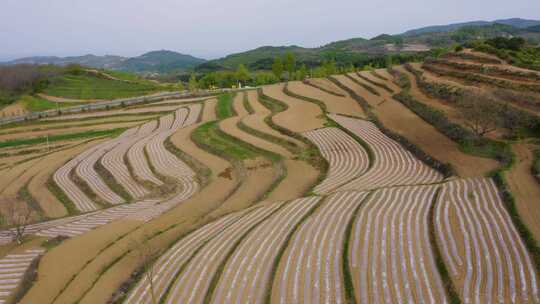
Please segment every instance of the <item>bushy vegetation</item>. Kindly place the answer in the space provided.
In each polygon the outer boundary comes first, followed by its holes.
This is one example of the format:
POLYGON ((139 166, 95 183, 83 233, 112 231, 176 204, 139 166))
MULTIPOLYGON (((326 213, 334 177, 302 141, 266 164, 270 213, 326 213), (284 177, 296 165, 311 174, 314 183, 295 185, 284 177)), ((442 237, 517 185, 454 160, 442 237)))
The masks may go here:
POLYGON ((0 66, 0 107, 7 105, 17 100, 21 95, 32 94, 36 93, 43 89, 48 85, 50 78, 60 75, 62 72, 62 68, 51 66, 46 66, 28 65, 0 66))
POLYGON ((540 149, 539 151, 538 149, 533 152, 534 160, 533 158, 533 163, 531 169, 531 171, 533 175, 540 184, 540 149))
POLYGON ((486 40, 475 41, 465 44, 466 46, 471 47, 477 51, 483 52, 495 55, 500 58, 507 61, 512 64, 529 69, 540 70, 540 47, 536 46, 528 45, 524 39, 519 37, 510 38, 500 37, 486 40))
MULTIPOLYGON (((427 96, 443 100, 452 104, 459 110, 466 119, 471 119, 470 115, 474 115, 476 119, 484 121, 483 122, 475 121, 483 125, 476 130, 480 132, 493 122, 496 122, 496 127, 500 127, 508 129, 513 137, 533 136, 540 137, 540 118, 535 115, 514 106, 510 104, 511 100, 507 99, 502 100, 498 97, 501 93, 478 93, 445 84, 436 83, 425 80, 422 72, 415 69, 410 65, 405 65, 406 69, 412 73, 415 77, 419 87, 427 96)), ((521 95, 513 96, 519 99, 521 95)))
POLYGON ((398 94, 394 95, 394 98, 402 103, 427 122, 434 126, 438 130, 454 141, 459 144, 461 149, 465 152, 480 156, 493 158, 498 160, 503 163, 507 163, 511 161, 512 156, 511 151, 507 145, 503 143, 488 139, 472 132, 470 130, 450 121, 442 111, 435 109, 415 99, 406 91, 403 91, 398 94))
POLYGON ((521 91, 529 91, 537 93, 540 93, 540 85, 536 84, 524 83, 519 83, 507 80, 485 76, 480 74, 475 74, 467 72, 455 70, 445 69, 438 66, 429 61, 428 61, 423 64, 423 68, 435 74, 440 75, 444 75, 456 78, 461 79, 469 83, 480 84, 485 84, 501 88, 514 90, 521 91))
POLYGON ((424 62, 428 63, 441 65, 456 69, 463 71, 468 71, 495 76, 506 77, 518 78, 522 80, 540 80, 540 73, 522 71, 514 69, 506 69, 494 66, 489 66, 474 64, 467 63, 467 64, 440 59, 429 58, 424 62))

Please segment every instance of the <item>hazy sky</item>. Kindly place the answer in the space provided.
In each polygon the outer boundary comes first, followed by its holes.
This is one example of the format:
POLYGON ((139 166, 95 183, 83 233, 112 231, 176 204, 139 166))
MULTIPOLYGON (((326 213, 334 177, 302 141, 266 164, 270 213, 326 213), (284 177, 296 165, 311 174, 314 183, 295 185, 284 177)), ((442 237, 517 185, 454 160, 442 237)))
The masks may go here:
POLYGON ((356 37, 372 37, 381 33, 400 33, 409 29, 429 25, 476 20, 490 20, 513 17, 540 19, 540 0, 406 0, 367 1, 363 0, 253 0, 248 1, 232 0, 10 0, 0 0, 0 61, 28 55, 80 55, 90 53, 98 55, 111 54, 129 56, 136 56, 150 50, 168 49, 206 58, 214 58, 264 45, 287 45, 294 44, 310 47, 322 45, 332 41, 356 37))

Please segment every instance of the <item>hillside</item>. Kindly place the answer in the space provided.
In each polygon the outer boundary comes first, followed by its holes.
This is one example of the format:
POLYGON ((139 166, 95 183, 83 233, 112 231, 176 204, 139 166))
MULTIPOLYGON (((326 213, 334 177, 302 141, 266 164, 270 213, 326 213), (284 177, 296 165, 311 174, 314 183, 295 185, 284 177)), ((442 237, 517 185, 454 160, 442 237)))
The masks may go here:
POLYGON ((153 72, 164 73, 171 72, 175 70, 182 70, 189 69, 206 61, 203 59, 197 58, 190 55, 186 55, 171 51, 162 50, 160 51, 155 51, 149 52, 137 57, 130 58, 122 62, 116 69, 134 72, 153 72))
POLYGON ((5 65, 26 64, 37 64, 41 65, 48 64, 63 66, 71 64, 77 64, 90 67, 99 68, 115 68, 122 65, 122 62, 128 58, 123 57, 111 55, 99 56, 88 54, 90 55, 65 57, 47 56, 26 57, 2 63, 0 63, 5 65))
MULTIPOLYGON (((351 71, 240 90, 184 99, 157 99, 134 105, 119 105, 108 110, 68 113, 0 127, 0 197, 8 204, 0 204, 3 226, 0 232, 0 267, 3 271, 1 302, 30 303, 282 303, 538 303, 540 209, 534 197, 540 196, 540 185, 532 173, 540 132, 540 73, 511 66, 493 56, 467 49, 417 63, 367 71, 351 71), (28 210, 33 223, 22 223, 28 229, 18 234, 9 206, 28 210), (26 273, 34 273, 32 284, 25 284, 26 273)), ((486 41, 502 48, 515 40, 486 41)), ((382 36, 374 40, 386 40, 392 37, 382 36)))
POLYGON ((540 21, 519 19, 515 18, 490 22, 480 21, 441 26, 436 26, 409 31, 400 35, 381 34, 370 39, 358 38, 336 41, 317 48, 307 48, 296 46, 266 46, 243 52, 229 55, 219 59, 209 61, 196 68, 196 70, 207 71, 222 69, 234 69, 241 63, 253 70, 264 69, 269 70, 274 58, 281 56, 288 52, 294 53, 299 62, 304 63, 310 68, 318 65, 325 60, 334 60, 339 64, 344 66, 351 64, 362 66, 369 63, 375 58, 386 55, 404 55, 425 52, 431 49, 449 47, 458 44, 480 39, 488 39, 496 37, 511 37, 515 36, 522 37, 532 43, 540 43, 540 32, 534 27, 527 27, 531 25, 540 24, 540 21))
POLYGON ((408 30, 401 35, 407 36, 411 36, 428 33, 432 33, 449 32, 457 30, 461 28, 466 27, 486 26, 496 24, 502 24, 507 25, 518 28, 525 28, 537 25, 540 25, 540 20, 530 20, 518 18, 511 18, 509 19, 501 19, 493 21, 476 21, 457 23, 442 25, 429 26, 416 29, 408 30))
POLYGON ((108 69, 135 72, 151 72, 166 73, 177 70, 183 70, 191 68, 198 64, 202 63, 206 60, 187 55, 171 51, 162 50, 160 51, 154 51, 146 53, 140 56, 129 58, 125 57, 108 55, 102 56, 90 55, 66 57, 45 56, 29 57, 22 58, 2 63, 0 65, 31 64, 37 64, 41 65, 50 64, 64 66, 71 64, 77 64, 88 67, 104 69, 108 69))

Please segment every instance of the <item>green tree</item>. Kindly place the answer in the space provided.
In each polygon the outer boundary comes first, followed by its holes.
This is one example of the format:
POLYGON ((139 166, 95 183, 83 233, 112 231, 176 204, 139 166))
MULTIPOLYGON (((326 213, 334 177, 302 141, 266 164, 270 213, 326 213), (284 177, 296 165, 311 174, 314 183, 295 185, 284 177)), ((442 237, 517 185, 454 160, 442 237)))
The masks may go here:
POLYGON ((282 60, 279 58, 275 58, 275 59, 272 65, 272 71, 276 77, 276 78, 281 79, 282 77, 284 68, 282 60))
POLYGON ((196 78, 195 74, 192 74, 190 77, 189 81, 188 86, 190 92, 194 92, 198 90, 199 85, 196 78))
POLYGON ((336 66, 336 62, 333 60, 329 61, 324 61, 322 66, 324 70, 326 76, 332 75, 337 73, 338 70, 336 66))
POLYGON ((251 78, 250 74, 248 70, 245 66, 244 64, 240 64, 238 67, 235 75, 237 80, 243 85, 245 85, 251 78))
POLYGON ((289 79, 294 72, 295 72, 296 68, 296 60, 295 56, 292 52, 288 52, 284 55, 283 61, 284 69, 289 73, 289 79))
POLYGON ((303 80, 307 77, 308 73, 308 72, 307 68, 305 64, 302 64, 302 65, 298 71, 297 74, 297 79, 299 80, 303 80))

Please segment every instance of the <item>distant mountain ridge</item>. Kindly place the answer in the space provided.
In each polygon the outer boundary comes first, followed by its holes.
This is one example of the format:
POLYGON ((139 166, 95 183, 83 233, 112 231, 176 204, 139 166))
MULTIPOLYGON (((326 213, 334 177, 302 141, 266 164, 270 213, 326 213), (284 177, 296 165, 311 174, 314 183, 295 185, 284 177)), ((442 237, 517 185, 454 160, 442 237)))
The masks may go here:
POLYGON ((535 26, 540 25, 540 20, 531 20, 519 18, 511 18, 507 19, 501 19, 493 21, 474 21, 468 22, 456 23, 445 25, 441 25, 429 26, 411 30, 405 32, 401 35, 408 36, 412 36, 421 34, 432 33, 450 32, 465 27, 474 27, 491 25, 496 24, 503 24, 522 29, 535 26))
POLYGON ((369 57, 391 54, 415 53, 429 50, 433 48, 449 47, 469 41, 480 39, 488 39, 500 36, 507 37, 519 36, 525 38, 529 43, 540 44, 540 20, 531 20, 519 18, 511 18, 492 21, 476 21, 443 25, 430 26, 408 31, 402 34, 392 35, 383 33, 370 39, 360 38, 354 38, 332 42, 315 48, 308 48, 295 45, 287 46, 264 46, 208 61, 200 58, 171 51, 163 50, 149 52, 137 57, 128 58, 119 56, 99 56, 89 55, 74 57, 27 57, 8 62, 3 64, 31 63, 38 64, 56 64, 63 65, 71 63, 76 63, 92 67, 120 70, 141 73, 167 73, 180 71, 184 72, 193 70, 198 73, 235 69, 240 64, 244 64, 251 70, 270 70, 274 59, 288 52, 294 53, 299 64, 305 64, 309 67, 315 67, 325 60, 335 60, 341 64, 365 64, 369 57))
POLYGON ((139 56, 130 58, 126 57, 110 55, 98 56, 92 54, 81 56, 60 57, 52 56, 45 56, 27 57, 5 62, 0 64, 8 65, 19 64, 51 64, 64 66, 70 64, 78 64, 89 67, 109 69, 143 73, 148 72, 164 73, 176 70, 183 70, 191 68, 206 61, 205 59, 198 58, 193 56, 165 50, 152 51, 139 56))

